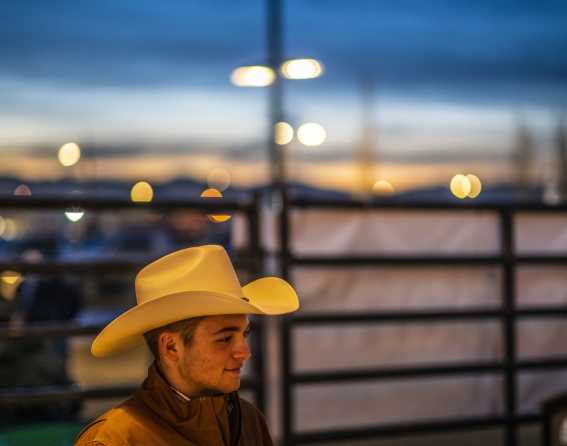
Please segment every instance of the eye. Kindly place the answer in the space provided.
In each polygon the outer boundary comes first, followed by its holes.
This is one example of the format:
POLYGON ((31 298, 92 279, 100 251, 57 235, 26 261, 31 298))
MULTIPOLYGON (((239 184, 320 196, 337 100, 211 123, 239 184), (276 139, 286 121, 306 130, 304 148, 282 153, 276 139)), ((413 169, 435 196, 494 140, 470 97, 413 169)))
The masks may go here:
POLYGON ((229 343, 232 338, 232 336, 227 336, 222 338, 218 340, 217 341, 217 342, 222 343, 229 343))

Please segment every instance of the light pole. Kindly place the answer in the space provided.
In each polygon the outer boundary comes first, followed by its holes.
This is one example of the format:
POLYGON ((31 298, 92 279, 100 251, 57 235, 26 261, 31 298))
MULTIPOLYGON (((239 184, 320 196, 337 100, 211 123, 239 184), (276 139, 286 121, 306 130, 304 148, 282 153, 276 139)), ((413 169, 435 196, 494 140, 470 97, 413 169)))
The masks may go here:
POLYGON ((283 83, 279 72, 279 68, 283 62, 283 9, 281 0, 267 0, 267 28, 266 26, 268 49, 268 66, 272 69, 275 74, 274 82, 269 86, 269 135, 268 148, 271 170, 271 185, 273 192, 278 191, 285 194, 285 171, 283 151, 285 146, 279 146, 276 142, 276 124, 279 122, 285 122, 285 117, 283 101, 283 83))

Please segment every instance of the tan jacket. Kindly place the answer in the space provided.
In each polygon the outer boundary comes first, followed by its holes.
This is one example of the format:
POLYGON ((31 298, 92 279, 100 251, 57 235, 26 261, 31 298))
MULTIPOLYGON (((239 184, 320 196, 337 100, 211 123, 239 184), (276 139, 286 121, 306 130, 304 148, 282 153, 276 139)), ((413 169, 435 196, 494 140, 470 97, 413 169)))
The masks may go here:
POLYGON ((145 446, 169 446, 174 445, 189 446, 273 446, 264 418, 256 408, 246 401, 241 399, 235 394, 196 398, 186 401, 171 388, 154 365, 149 368, 147 379, 131 398, 107 412, 88 425, 76 439, 75 446, 124 446, 128 445, 145 446))

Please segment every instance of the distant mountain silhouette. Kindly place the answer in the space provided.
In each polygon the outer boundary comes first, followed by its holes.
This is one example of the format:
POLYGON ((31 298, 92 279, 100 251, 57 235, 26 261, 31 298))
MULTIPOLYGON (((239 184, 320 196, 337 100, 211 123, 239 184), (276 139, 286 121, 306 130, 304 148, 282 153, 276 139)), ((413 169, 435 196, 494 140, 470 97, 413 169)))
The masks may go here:
MULTIPOLYGON (((373 202, 390 202, 401 203, 405 202, 420 203, 460 203, 464 204, 473 202, 479 204, 516 203, 536 203, 543 202, 544 191, 542 186, 533 186, 521 193, 514 185, 506 184, 498 184, 484 188, 479 196, 473 200, 469 199, 460 200, 452 195, 448 187, 437 186, 403 191, 390 196, 376 196, 369 199, 373 202)), ((129 199, 132 182, 128 181, 109 180, 93 181, 77 181, 66 179, 55 181, 24 181, 11 177, 2 177, 0 181, 0 197, 12 196, 17 186, 25 183, 31 190, 34 197, 91 197, 101 199, 129 199)), ((154 200, 167 199, 177 200, 198 198, 203 190, 209 187, 206 183, 189 178, 177 178, 167 182, 152 184, 154 191, 154 200)), ((360 199, 346 192, 332 189, 323 189, 300 183, 289 183, 287 189, 290 197, 295 199, 340 202, 360 199)), ((238 199, 253 193, 259 193, 264 196, 269 196, 269 185, 257 187, 247 188, 231 187, 223 192, 223 196, 229 199, 238 199)))

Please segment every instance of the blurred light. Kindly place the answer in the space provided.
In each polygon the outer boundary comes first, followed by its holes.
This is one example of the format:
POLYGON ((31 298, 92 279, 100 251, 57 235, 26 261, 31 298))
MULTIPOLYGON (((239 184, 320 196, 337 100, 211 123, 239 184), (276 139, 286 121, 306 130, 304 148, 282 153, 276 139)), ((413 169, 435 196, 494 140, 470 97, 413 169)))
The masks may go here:
POLYGON ((229 173, 225 170, 220 168, 215 168, 210 171, 207 177, 207 182, 210 188, 213 188, 222 191, 226 190, 230 186, 231 182, 231 178, 229 173))
POLYGON ((480 180, 476 175, 472 174, 467 174, 466 176, 471 186, 471 189, 467 196, 470 198, 476 198, 480 193, 482 189, 482 184, 480 180))
POLYGON ((15 239, 17 235, 17 226, 14 220, 7 218, 2 219, 3 223, 4 224, 0 224, 2 227, 0 231, 0 237, 6 241, 10 241, 15 239))
POLYGON ((75 210, 73 211, 66 211, 65 214, 66 218, 70 221, 74 223, 74 222, 78 222, 84 215, 84 211, 81 211, 75 210))
POLYGON ((15 196, 30 196, 32 195, 32 191, 31 190, 27 185, 23 184, 22 184, 20 185, 19 185, 15 188, 14 193, 15 196))
POLYGON ((281 70, 283 76, 289 79, 310 79, 318 77, 323 73, 323 67, 316 59, 294 59, 293 60, 289 60, 283 63, 281 70))
POLYGON ((26 262, 37 263, 43 260, 44 256, 39 249, 30 249, 26 250, 25 250, 22 254, 22 259, 26 261, 26 262))
POLYGON ((16 294, 17 289, 23 280, 21 274, 15 271, 4 271, 0 276, 0 288, 1 294, 4 299, 9 301, 13 300, 16 294))
POLYGON ((262 66, 244 66, 235 69, 231 74, 231 81, 234 85, 242 87, 264 87, 273 83, 275 79, 275 73, 270 67, 262 66))
MULTIPOLYGON (((202 192, 200 196, 203 198, 222 198, 222 194, 219 190, 212 188, 208 188, 202 192)), ((228 221, 232 217, 227 214, 210 214, 212 215, 207 215, 208 219, 212 222, 216 223, 220 223, 228 221)))
POLYGON ((390 195, 394 193, 394 188, 391 183, 386 180, 378 180, 380 181, 376 181, 372 188, 372 192, 377 195, 390 195))
POLYGON ((21 274, 15 271, 3 271, 1 275, 1 281, 6 284, 10 285, 14 285, 21 281, 21 274))
POLYGON ((232 217, 229 215, 222 215, 216 214, 214 215, 208 215, 206 216, 210 219, 209 220, 215 223, 222 223, 227 221, 232 217))
POLYGON ((463 199, 468 196, 471 191, 471 184, 468 178, 461 174, 456 174, 451 180, 450 185, 451 193, 458 198, 463 199))
POLYGON ((0 236, 1 238, 4 233, 6 228, 6 222, 4 218, 0 216, 0 236))
POLYGON ((275 140, 276 144, 280 145, 284 145, 289 144, 292 140, 294 135, 294 131, 292 126, 286 122, 279 122, 275 124, 275 140))
POLYGON ((79 161, 81 154, 80 147, 75 143, 71 142, 65 144, 61 146, 58 153, 58 157, 59 161, 63 166, 68 167, 75 165, 79 161))
POLYGON ((322 144, 325 140, 327 135, 325 129, 320 125, 316 123, 305 123, 298 128, 297 135, 299 141, 303 144, 307 146, 317 146, 322 144))
POLYGON ((131 189, 131 200, 134 202, 151 202, 153 198, 154 192, 152 186, 148 182, 144 181, 138 181, 131 189))
POLYGON ((559 445, 563 445, 567 444, 567 418, 562 417, 564 418, 560 421, 559 433, 558 438, 559 436, 559 445))
POLYGON ((558 189, 558 184, 554 181, 549 181, 545 186, 543 194, 543 200, 546 204, 551 205, 558 205, 561 201, 561 195, 558 189))

